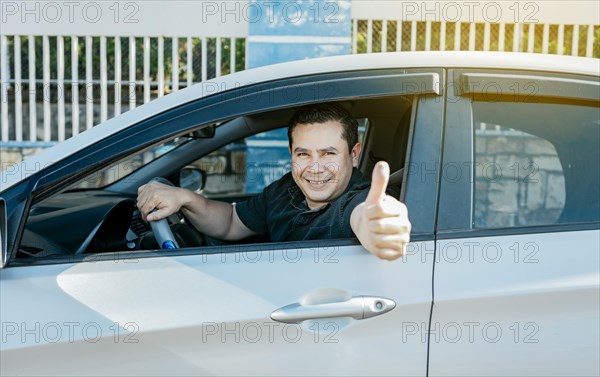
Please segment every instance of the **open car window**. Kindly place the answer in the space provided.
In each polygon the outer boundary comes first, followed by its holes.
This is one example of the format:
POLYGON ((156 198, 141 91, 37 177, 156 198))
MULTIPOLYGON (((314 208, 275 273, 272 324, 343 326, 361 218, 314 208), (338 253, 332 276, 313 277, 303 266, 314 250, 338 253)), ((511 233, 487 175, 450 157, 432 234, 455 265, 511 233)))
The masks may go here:
MULTIPOLYGON (((219 132, 214 137, 195 140, 185 135, 166 140, 154 147, 137 152, 105 168, 96 171, 64 190, 32 205, 17 253, 17 258, 55 258, 74 257, 83 258, 87 255, 122 251, 135 252, 155 250, 159 248, 149 225, 142 220, 136 205, 137 187, 148 181, 138 175, 169 178, 175 185, 184 184, 181 172, 191 167, 202 171, 207 181, 199 192, 206 197, 221 201, 239 202, 256 194, 291 170, 291 160, 288 147, 286 122, 294 108, 285 108, 233 119, 219 126, 219 132), (119 183, 133 181, 127 190, 114 189, 126 186, 119 183), (248 121, 257 132, 248 134, 248 121), (223 143, 223 135, 232 135, 223 143)), ((387 160, 394 172, 403 166, 414 96, 397 96, 356 100, 349 104, 353 115, 359 122, 359 140, 363 146, 358 168, 368 178, 374 165, 379 160, 387 160), (399 139, 399 143, 389 143, 390 139, 399 139)), ((224 243, 202 234, 179 211, 167 219, 180 248, 217 247, 224 243)), ((257 237, 238 241, 237 243, 262 243, 266 238, 257 237)))

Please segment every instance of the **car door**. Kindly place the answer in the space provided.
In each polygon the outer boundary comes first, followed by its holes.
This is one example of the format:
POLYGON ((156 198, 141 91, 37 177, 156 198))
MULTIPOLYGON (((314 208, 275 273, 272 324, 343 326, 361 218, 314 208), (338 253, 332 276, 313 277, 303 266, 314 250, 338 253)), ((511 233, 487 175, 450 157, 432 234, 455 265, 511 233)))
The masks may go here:
POLYGON ((435 274, 435 298, 430 337, 430 375, 599 375, 599 268, 600 264, 599 155, 600 126, 598 77, 575 75, 513 71, 455 70, 449 73, 449 85, 457 89, 448 95, 440 206, 439 210, 435 274))
POLYGON ((433 232, 437 195, 437 179, 427 179, 427 168, 439 163, 443 112, 443 70, 394 70, 341 74, 284 81, 211 97, 175 110, 180 117, 165 113, 66 160, 64 164, 36 175, 6 195, 12 200, 11 223, 22 224, 14 218, 22 206, 25 217, 30 206, 42 197, 51 196, 58 182, 74 180, 73 174, 90 174, 90 162, 101 162, 183 132, 188 128, 241 114, 324 100, 394 95, 408 96, 413 102, 407 155, 412 167, 404 173, 403 195, 411 212, 413 230, 406 256, 393 263, 382 261, 366 252, 355 239, 327 240, 182 249, 169 252, 122 252, 22 261, 10 257, 8 265, 0 271, 0 311, 2 319, 1 374, 216 374, 227 375, 250 374, 278 375, 367 374, 425 375, 427 366, 427 328, 431 307, 433 257, 433 232), (298 96, 292 99, 281 95, 293 87, 298 96), (271 313, 285 307, 284 317, 271 313), (322 89, 317 99, 311 89, 322 89), (178 123, 166 121, 177 117, 178 123))

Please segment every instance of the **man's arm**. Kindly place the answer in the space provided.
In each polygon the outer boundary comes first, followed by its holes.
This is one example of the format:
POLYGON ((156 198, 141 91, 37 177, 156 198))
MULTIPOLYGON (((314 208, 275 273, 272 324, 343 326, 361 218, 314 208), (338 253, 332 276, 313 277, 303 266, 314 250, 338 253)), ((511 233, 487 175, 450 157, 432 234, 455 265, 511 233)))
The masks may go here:
POLYGON ((229 241, 242 239, 257 234, 245 226, 239 218, 233 205, 226 203, 207 199, 187 189, 169 186, 156 182, 151 182, 138 188, 138 198, 137 205, 144 219, 148 221, 153 221, 161 219, 181 210, 188 220, 202 233, 216 238, 229 241), (157 211, 150 213, 155 207, 157 211))
POLYGON ((389 177, 389 165, 384 162, 378 162, 373 171, 371 188, 365 201, 354 208, 350 218, 350 224, 353 231, 365 249, 382 259, 391 260, 397 259, 404 254, 406 245, 410 239, 411 224, 408 219, 407 208, 403 203, 385 193, 389 177))

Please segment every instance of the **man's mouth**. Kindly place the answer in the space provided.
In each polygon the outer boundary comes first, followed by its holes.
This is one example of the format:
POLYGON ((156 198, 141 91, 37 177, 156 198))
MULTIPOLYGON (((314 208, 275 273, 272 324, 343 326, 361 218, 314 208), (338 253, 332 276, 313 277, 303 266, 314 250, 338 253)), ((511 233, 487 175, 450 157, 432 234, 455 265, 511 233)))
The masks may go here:
POLYGON ((331 176, 327 178, 322 180, 313 180, 305 178, 304 178, 306 182, 310 183, 308 184, 314 187, 321 187, 326 184, 331 180, 331 176))

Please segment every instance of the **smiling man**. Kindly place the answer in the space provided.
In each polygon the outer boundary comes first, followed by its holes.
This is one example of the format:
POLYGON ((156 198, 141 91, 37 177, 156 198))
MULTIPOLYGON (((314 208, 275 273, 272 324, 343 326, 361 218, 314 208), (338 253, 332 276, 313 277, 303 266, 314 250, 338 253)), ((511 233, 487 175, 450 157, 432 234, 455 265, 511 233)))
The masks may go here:
POLYGON ((181 210, 198 230, 210 236, 226 240, 237 240, 258 234, 266 235, 271 241, 285 241, 357 237, 366 250, 383 259, 392 260, 404 255, 405 244, 409 242, 410 226, 405 205, 386 193, 389 171, 388 163, 380 162, 374 168, 371 182, 365 179, 356 167, 361 150, 357 132, 358 124, 341 105, 332 103, 303 106, 297 111, 290 121, 288 131, 289 147, 292 158, 292 171, 267 187, 259 194, 236 205, 207 199, 190 191, 153 182, 140 187, 138 191, 138 206, 144 218, 150 221, 159 219, 181 210))

